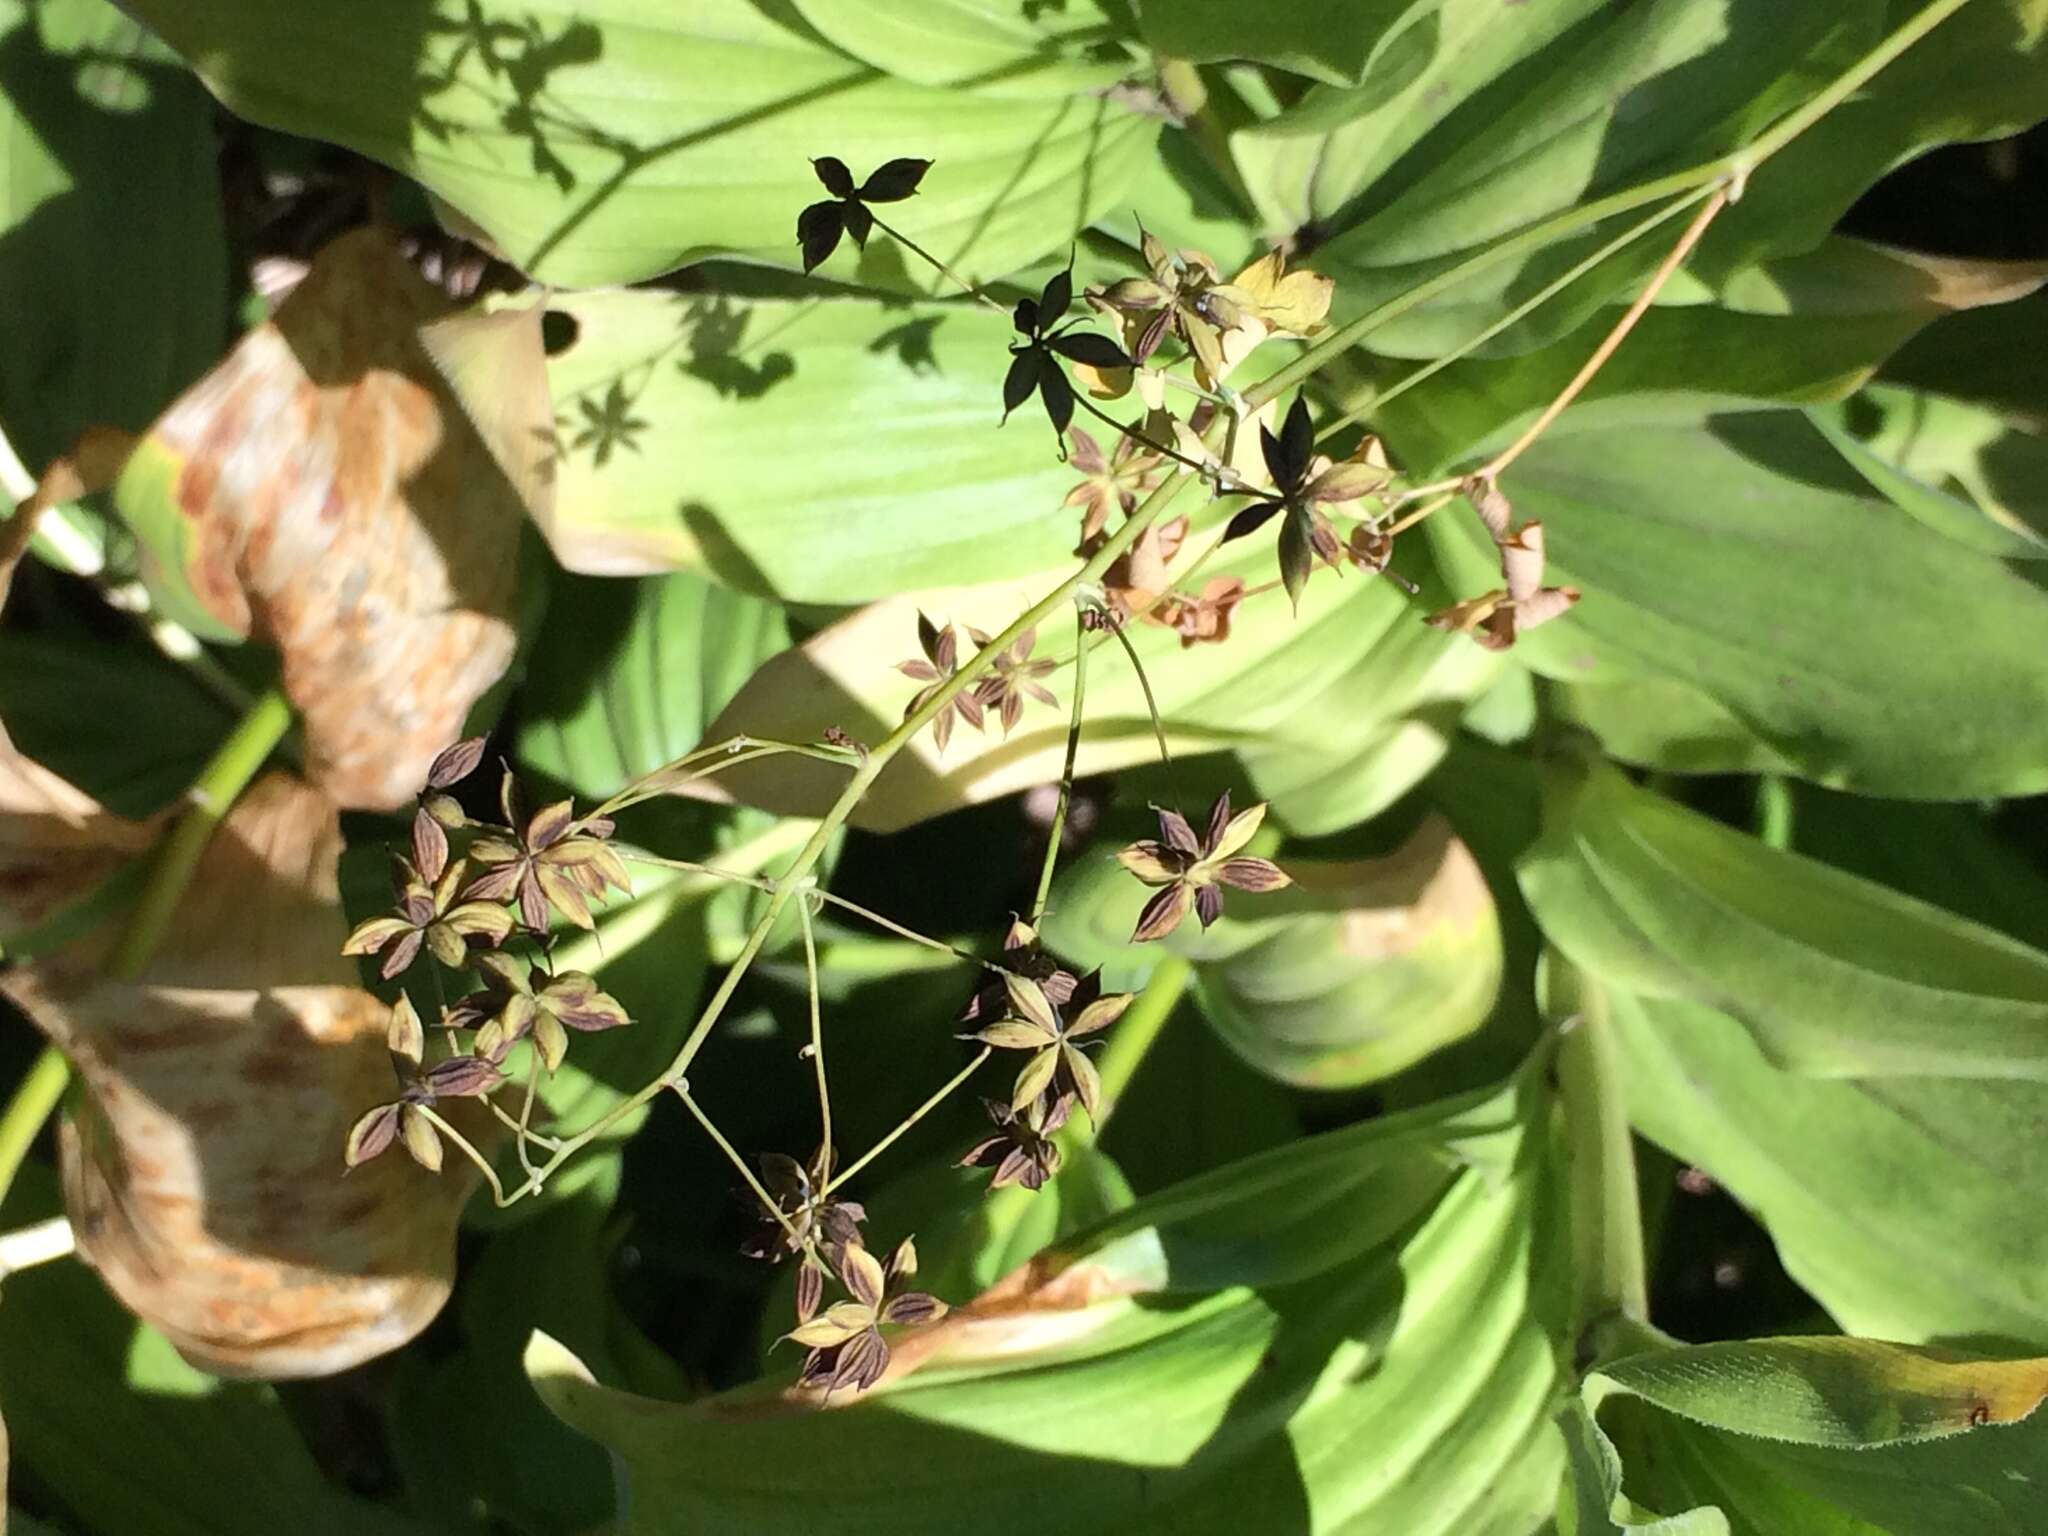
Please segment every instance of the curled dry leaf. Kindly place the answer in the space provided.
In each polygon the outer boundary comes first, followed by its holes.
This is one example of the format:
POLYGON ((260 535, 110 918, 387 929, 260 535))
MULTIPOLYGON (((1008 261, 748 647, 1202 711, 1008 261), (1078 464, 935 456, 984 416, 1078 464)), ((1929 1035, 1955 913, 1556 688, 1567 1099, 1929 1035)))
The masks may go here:
MULTIPOLYGON (((103 978, 92 946, 71 949, 0 978, 0 990, 68 1055, 87 1089, 87 1102, 59 1137, 65 1200, 83 1254, 125 1304, 165 1334, 194 1365, 221 1375, 277 1378, 334 1373, 405 1343, 439 1311, 452 1282, 455 1221, 472 1180, 431 1176, 393 1157, 343 1177, 339 1151, 361 1106, 391 1096, 390 1009, 356 985, 353 966, 338 954, 344 930, 335 881, 341 844, 336 807, 319 791, 281 773, 256 784, 214 836, 151 964, 133 984, 103 978)), ((0 849, 36 848, 58 813, 0 809, 0 849)), ((103 817, 97 824, 107 854, 132 848, 142 829, 103 817)))
POLYGON ((271 320, 249 332, 222 363, 171 406, 123 460, 96 437, 44 479, 75 494, 114 482, 116 502, 142 542, 146 573, 165 613, 212 639, 262 638, 278 647, 284 688, 304 722, 308 777, 344 808, 395 809, 419 790, 432 760, 511 659, 519 529, 525 509, 544 511, 552 463, 553 425, 540 332, 541 308, 464 315, 411 268, 391 231, 364 228, 331 242, 271 320))

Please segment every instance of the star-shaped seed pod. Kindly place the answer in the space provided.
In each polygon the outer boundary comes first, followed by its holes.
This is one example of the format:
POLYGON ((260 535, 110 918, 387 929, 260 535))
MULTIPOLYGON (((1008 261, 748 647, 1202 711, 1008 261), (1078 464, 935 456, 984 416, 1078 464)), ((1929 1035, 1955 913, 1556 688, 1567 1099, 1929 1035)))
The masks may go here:
POLYGON ((1265 818, 1267 806, 1259 803, 1234 816, 1227 790, 1213 804, 1205 833, 1198 837, 1185 817, 1175 810, 1159 809, 1160 841, 1143 840, 1120 851, 1117 860, 1143 883, 1161 888, 1145 907, 1132 934, 1132 943, 1161 939, 1174 931, 1192 910, 1206 929, 1222 914, 1224 885, 1248 892, 1274 891, 1291 883, 1290 877, 1269 860, 1241 855, 1265 818))
POLYGON ((913 1239, 905 1237, 884 1265, 857 1242, 846 1245, 839 1256, 838 1273, 849 1299, 826 1308, 822 1314, 803 1322, 784 1337, 809 1349, 798 1378, 801 1386, 822 1388, 826 1396, 842 1387, 864 1392, 881 1379, 890 1358, 890 1345, 880 1329, 885 1325, 918 1325, 936 1320, 947 1312, 946 1304, 927 1293, 905 1288, 918 1265, 913 1239))
MULTIPOLYGON (((907 677, 930 684, 915 695, 904 708, 905 719, 918 712, 959 668, 959 637, 953 625, 936 626, 921 610, 918 615, 918 637, 922 656, 899 663, 897 669, 907 677)), ((982 700, 976 688, 963 688, 934 717, 930 726, 935 747, 942 754, 949 742, 955 716, 977 731, 984 731, 986 722, 982 700)))
POLYGON ((1115 1022, 1135 999, 1133 993, 1102 995, 1098 972, 1076 982, 1064 1004, 1055 1004, 1041 983, 1019 974, 1004 975, 1008 1014, 968 1036, 990 1047, 1031 1052, 1014 1084, 1011 1108, 1020 1111, 1042 1095, 1076 1094, 1092 1119, 1098 1114, 1101 1088, 1099 1073, 1078 1042, 1115 1022))
POLYGON ((821 1302, 826 1263, 835 1263, 843 1248, 861 1243, 859 1227, 868 1217, 860 1202, 831 1199, 825 1192, 832 1163, 831 1149, 821 1146, 808 1167, 781 1153, 763 1154, 759 1159, 763 1182, 780 1214, 761 1212, 759 1223, 739 1249, 744 1256, 774 1263, 795 1255, 801 1260, 796 1283, 796 1311, 799 1322, 809 1322, 821 1302))
POLYGON ((485 979, 485 989, 469 995, 447 1010, 444 1021, 449 1027, 476 1029, 473 1050, 488 1061, 501 1062, 516 1042, 531 1033, 542 1063, 551 1074, 559 1067, 568 1047, 567 1031, 592 1034, 629 1024, 625 1008, 584 972, 540 973, 516 957, 501 951, 476 957, 475 968, 485 979))
POLYGON ((456 860, 430 885, 408 859, 394 859, 395 914, 371 918, 356 926, 342 945, 343 955, 385 954, 379 973, 386 981, 409 969, 423 947, 447 968, 460 969, 469 964, 469 943, 502 944, 512 931, 512 920, 502 906, 460 891, 468 871, 466 860, 456 860))
POLYGON ((956 1166, 995 1169, 988 1186, 992 1190, 1015 1184, 1035 1193, 1056 1175, 1062 1163, 1061 1150, 1053 1135, 1069 1118, 1076 1096, 1070 1093, 1051 1096, 1041 1095, 1019 1110, 1000 1100, 982 1101, 996 1131, 965 1153, 956 1166))
POLYGON ((1068 493, 1063 504, 1082 508, 1081 546, 1085 549, 1105 532, 1111 512, 1132 513, 1141 497, 1159 482, 1164 461, 1161 455, 1143 448, 1128 431, 1119 436, 1114 452, 1106 457, 1094 437, 1080 427, 1072 427, 1068 434, 1071 446, 1070 463, 1086 477, 1068 493))
POLYGON ((1305 399, 1296 398, 1277 436, 1261 425, 1261 447, 1274 493, 1240 510, 1225 528, 1224 541, 1246 536, 1277 515, 1285 514, 1278 549, 1281 578, 1292 603, 1298 608, 1300 594, 1317 559, 1335 562, 1342 548, 1318 504, 1355 502, 1385 486, 1388 476, 1380 466, 1356 458, 1318 467, 1314 453, 1314 428, 1305 399))
POLYGON ((563 800, 544 807, 530 818, 521 818, 516 782, 508 770, 501 785, 501 804, 511 836, 479 837, 469 848, 470 857, 489 868, 464 893, 472 900, 502 901, 516 898, 522 924, 533 933, 547 932, 549 907, 579 928, 593 931, 595 924, 588 902, 604 897, 609 886, 630 893, 630 879, 622 861, 607 842, 614 825, 607 817, 575 818, 572 801, 563 800))
MULTIPOLYGON (((981 705, 999 715, 1006 738, 1020 721, 1025 696, 1051 707, 1057 707, 1057 698, 1037 680, 1057 670, 1052 660, 1030 660, 1030 654, 1035 645, 1035 629, 1028 628, 993 661, 992 669, 973 690, 981 705)), ((987 645, 988 639, 970 628, 969 635, 980 645, 987 645)))
POLYGON ((374 1108, 358 1118, 348 1134, 344 1150, 345 1167, 353 1168, 370 1161, 401 1140, 414 1160, 429 1171, 438 1171, 443 1162, 440 1135, 420 1109, 446 1098, 486 1096, 504 1081, 497 1067, 472 1055, 447 1059, 411 1076, 397 1100, 374 1108))
POLYGON ((1133 367, 1133 362, 1116 343, 1099 333, 1073 330, 1079 321, 1061 325, 1073 300, 1071 270, 1063 270, 1049 278, 1038 297, 1020 299, 1013 312, 1013 328, 1022 339, 1010 344, 1012 360, 1003 383, 1004 419, 1038 393, 1065 456, 1065 440, 1075 409, 1075 392, 1060 359, 1100 368, 1133 367))
POLYGON ((915 194, 932 161, 913 158, 891 159, 857 186, 843 161, 829 156, 812 160, 814 172, 833 199, 809 205, 799 213, 797 228, 804 272, 811 272, 834 252, 843 233, 863 248, 875 222, 869 204, 901 201, 915 194))

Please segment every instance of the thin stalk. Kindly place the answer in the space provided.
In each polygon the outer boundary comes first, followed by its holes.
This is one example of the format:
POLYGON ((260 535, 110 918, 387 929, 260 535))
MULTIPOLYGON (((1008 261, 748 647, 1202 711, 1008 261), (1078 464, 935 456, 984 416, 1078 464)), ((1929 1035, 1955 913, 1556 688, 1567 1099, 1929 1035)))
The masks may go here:
POLYGON ((1623 190, 1539 222, 1325 335, 1244 395, 1248 410, 1256 409, 1312 376, 1326 362, 1359 342, 1377 328, 1465 282, 1482 271, 1612 217, 1706 186, 1726 185, 1737 194, 1757 169, 1806 131, 1964 5, 1969 0, 1933 0, 1811 99, 1740 150, 1623 190))
POLYGON ((969 295, 1007 319, 1011 319, 1011 312, 976 286, 954 272, 945 263, 878 217, 873 217, 873 224, 900 244, 915 254, 969 295))
POLYGON ((1445 491, 1399 519, 1385 530, 1387 536, 1391 538, 1418 524, 1455 499, 1456 491, 1445 491))
POLYGON ((1099 1114, 1096 1118, 1097 1134, 1115 1109, 1128 1084, 1180 1002, 1192 977, 1192 965, 1178 954, 1168 954, 1160 960, 1142 991, 1110 1032, 1097 1066, 1102 1088, 1099 1114))
MULTIPOLYGON (((1210 466, 1187 457, 1175 449, 1148 436, 1137 425, 1128 425, 1118 421, 1096 406, 1085 393, 1077 391, 1075 397, 1077 404, 1103 424, 1130 438, 1138 445, 1177 463, 1199 475, 1210 475, 1210 466)), ((1223 488, 1223 494, 1237 494, 1235 490, 1223 488)), ((1224 465, 1221 472, 1229 474, 1228 466, 1224 465)))
POLYGON ((1084 615, 1077 611, 1075 660, 1071 714, 1057 801, 1048 832, 1047 846, 1028 921, 1034 929, 1041 920, 1047 903, 1072 795, 1079 739, 1083 727, 1088 633, 1084 615))
POLYGON ((675 1093, 698 1124, 737 1170, 759 1203, 778 1223, 793 1242, 801 1243, 801 1239, 788 1216, 761 1183, 745 1159, 715 1125, 690 1094, 686 1084, 679 1083, 673 1086, 675 1093))
POLYGON ((1364 421, 1373 412, 1461 360, 1538 309, 1626 247, 1713 193, 1713 187, 1701 187, 1639 220, 1454 349, 1403 376, 1384 390, 1371 394, 1321 429, 1322 437, 1364 421))
POLYGON ((914 1112, 854 1163, 830 1179, 824 1192, 828 1194, 853 1178, 910 1130, 970 1078, 992 1055, 992 1048, 984 1046, 971 1062, 931 1096, 914 1112))
POLYGON ((805 956, 810 1032, 810 1045, 815 1074, 820 1117, 824 1166, 829 1168, 832 1158, 832 1117, 823 1038, 817 956, 810 903, 801 900, 797 906, 805 956))
POLYGON ((58 1108, 69 1078, 69 1062, 56 1047, 46 1045, 30 1066, 0 1116, 0 1204, 4 1202, 14 1180, 48 1117, 58 1108))
POLYGON ((440 1134, 453 1143, 478 1169, 492 1193, 494 1205, 502 1208, 527 1193, 537 1191, 540 1185, 532 1179, 509 1199, 493 1166, 474 1145, 437 1112, 426 1104, 408 1106, 424 1117, 440 1134))
POLYGON ((1567 385, 1510 446, 1499 453, 1480 471, 1481 478, 1492 479, 1502 473, 1538 439, 1593 379, 1636 325, 1718 215, 1729 203, 1729 193, 1724 187, 1710 196, 1632 303, 1567 385))
POLYGON ((1122 624, 1111 623, 1110 628, 1125 652, 1140 683, 1167 780, 1169 793, 1178 802, 1178 791, 1174 781, 1173 761, 1167 745, 1162 718, 1142 663, 1126 634, 1122 624))
POLYGON ((146 886, 106 967, 107 976, 120 981, 135 981, 159 945, 204 850, 218 824, 291 726, 291 710, 280 690, 267 690, 244 716, 187 793, 188 807, 156 853, 146 886))

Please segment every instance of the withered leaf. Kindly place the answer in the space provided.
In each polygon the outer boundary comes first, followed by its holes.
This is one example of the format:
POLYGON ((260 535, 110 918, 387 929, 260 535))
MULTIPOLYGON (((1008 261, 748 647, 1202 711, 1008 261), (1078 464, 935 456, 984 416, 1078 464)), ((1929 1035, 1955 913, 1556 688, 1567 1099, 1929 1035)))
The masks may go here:
MULTIPOLYGON (((440 1310, 452 1281, 455 1222, 472 1180, 451 1174, 433 1179, 403 1159, 382 1157, 343 1177, 341 1152, 356 1125, 358 1143, 388 1132, 356 1124, 366 1109, 393 1097, 388 1008, 354 984, 353 966, 338 953, 345 927, 336 892, 341 837, 333 802, 287 774, 261 780, 231 812, 203 856, 154 958, 136 982, 110 982, 99 973, 99 944, 76 947, 0 977, 0 988, 74 1063, 87 1101, 59 1134, 64 1194, 81 1252, 125 1304, 160 1330, 198 1367, 221 1375, 281 1378, 336 1372, 405 1343, 440 1310)), ((19 846, 21 816, 0 814, 0 825, 19 846)))
MULTIPOLYGON (((141 540, 145 573, 166 615, 213 639, 258 637, 278 647, 283 688, 303 719, 308 777, 344 808, 394 809, 419 790, 435 757, 511 658, 519 528, 526 509, 544 514, 554 460, 539 309, 455 314, 451 300, 412 270, 391 230, 355 230, 328 244, 281 307, 162 415, 119 468, 115 501, 141 540)), ((74 477, 82 490, 104 484, 110 465, 78 456, 74 477)))

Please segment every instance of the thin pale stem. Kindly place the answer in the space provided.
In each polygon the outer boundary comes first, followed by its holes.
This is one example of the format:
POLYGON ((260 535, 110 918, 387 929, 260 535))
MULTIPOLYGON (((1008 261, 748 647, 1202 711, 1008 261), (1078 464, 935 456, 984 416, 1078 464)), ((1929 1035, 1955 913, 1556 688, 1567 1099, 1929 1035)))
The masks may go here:
POLYGON ((1126 634, 1124 625, 1112 623, 1110 628, 1125 652, 1139 681, 1167 779, 1169 793, 1177 802, 1178 792, 1174 780, 1174 766, 1167 744, 1162 718, 1141 660, 1126 634))
POLYGON ((874 225, 927 263, 966 293, 1008 320, 1011 316, 1011 311, 956 273, 940 259, 878 217, 874 217, 869 209, 874 225))
POLYGON ((950 1096, 974 1074, 992 1055, 992 1049, 985 1045, 971 1062, 925 1101, 906 1119, 854 1163, 831 1179, 825 1190, 827 1194, 851 1180, 950 1096))
POLYGON ((1323 437, 1363 421, 1377 410, 1461 360, 1538 309, 1635 241, 1715 192, 1712 187, 1700 187, 1633 224, 1454 349, 1403 376, 1391 386, 1368 396, 1320 429, 1323 437))
POLYGON ((676 1083, 673 1090, 701 1128, 738 1172, 763 1209, 771 1215, 794 1243, 801 1244, 801 1239, 789 1217, 761 1183, 751 1167, 696 1102, 685 1083, 676 1083))
POLYGON ((817 955, 811 907, 809 901, 799 901, 797 905, 805 958, 810 1031, 810 1048, 814 1068, 819 1109, 824 1165, 829 1169, 832 1159, 832 1113, 823 1041, 822 1014, 817 955))
POLYGON ((1189 458, 1175 449, 1148 436, 1139 427, 1119 422, 1095 405, 1084 392, 1076 392, 1076 401, 1084 410, 1104 424, 1129 437, 1138 445, 1177 463, 1199 475, 1211 474, 1211 466, 1189 458))
POLYGON ((1455 499, 1456 491, 1444 491, 1411 512, 1399 519, 1385 530, 1387 538, 1391 538, 1422 522, 1455 499))
POLYGON ((1248 409, 1256 409, 1317 373, 1324 364, 1392 320, 1465 283, 1480 272, 1521 256, 1607 219, 1704 186, 1728 187, 1738 193, 1751 175, 1965 4, 1969 0, 1933 0, 1810 100, 1744 147, 1703 164, 1648 181, 1546 219, 1424 282, 1349 323, 1327 333, 1244 395, 1248 409))
POLYGON ((1087 659, 1087 630, 1084 616, 1077 612, 1075 665, 1072 683, 1073 694, 1069 727, 1057 800, 1048 831, 1046 850, 1028 921, 1035 928, 1041 920, 1047 903, 1071 801, 1079 741, 1083 723, 1087 659))
POLYGON ((604 816, 674 791, 682 785, 715 775, 732 766, 778 755, 798 755, 840 766, 857 765, 860 756, 851 750, 819 745, 768 741, 742 735, 699 748, 634 780, 586 815, 585 820, 604 816), (711 764, 699 773, 683 772, 699 763, 711 764))
POLYGON ((442 1116, 426 1104, 408 1106, 421 1115, 447 1139, 452 1142, 478 1169, 492 1193, 494 1205, 503 1208, 527 1193, 537 1191, 540 1185, 532 1179, 509 1199, 494 1167, 477 1148, 442 1116))
POLYGON ((1624 314, 1564 388, 1514 442, 1493 457, 1479 473, 1481 479, 1497 478, 1537 441, 1607 363, 1730 200, 1725 187, 1711 194, 1624 314))

